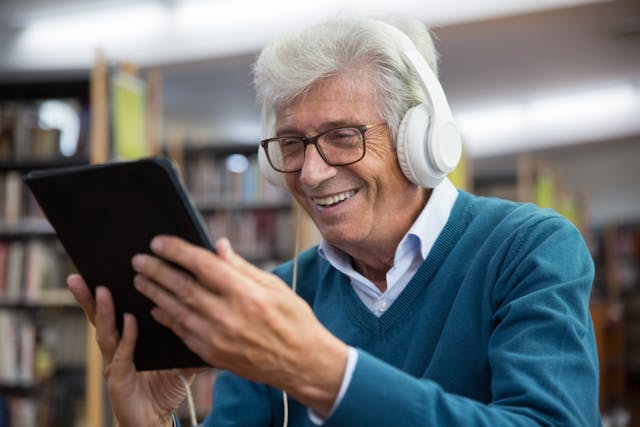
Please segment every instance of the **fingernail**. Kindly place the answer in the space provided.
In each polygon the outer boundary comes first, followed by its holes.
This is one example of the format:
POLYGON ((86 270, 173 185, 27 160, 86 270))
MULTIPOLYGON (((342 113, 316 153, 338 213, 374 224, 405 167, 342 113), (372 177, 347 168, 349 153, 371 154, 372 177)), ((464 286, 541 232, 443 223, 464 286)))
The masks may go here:
POLYGON ((142 280, 140 275, 136 275, 133 280, 134 286, 138 291, 142 292, 144 289, 144 284, 142 280))
POLYGON ((159 237, 154 237, 151 242, 150 245, 151 249, 155 252, 157 252, 161 250, 162 248, 162 239, 159 237))
POLYGON ((102 296, 106 295, 107 289, 105 286, 97 286, 95 289, 95 298, 102 298, 102 296))
POLYGON ((232 253, 232 248, 230 242, 227 237, 223 237, 219 239, 218 239, 216 247, 217 247, 218 251, 225 253, 232 253))
POLYGON ((136 270, 142 268, 144 265, 146 261, 146 256, 141 254, 137 254, 132 257, 132 265, 136 270))

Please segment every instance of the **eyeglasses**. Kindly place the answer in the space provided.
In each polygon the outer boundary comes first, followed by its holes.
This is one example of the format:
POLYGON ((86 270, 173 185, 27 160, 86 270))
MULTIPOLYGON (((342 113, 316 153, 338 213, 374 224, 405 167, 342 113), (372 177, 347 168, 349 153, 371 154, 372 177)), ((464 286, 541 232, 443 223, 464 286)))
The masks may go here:
POLYGON ((271 166, 277 171, 285 173, 291 173, 300 171, 303 165, 307 146, 313 144, 324 161, 331 166, 345 166, 357 162, 365 156, 365 131, 382 124, 374 124, 366 125, 342 127, 327 130, 312 137, 296 136, 285 136, 266 139, 259 143, 265 151, 268 160, 271 166))

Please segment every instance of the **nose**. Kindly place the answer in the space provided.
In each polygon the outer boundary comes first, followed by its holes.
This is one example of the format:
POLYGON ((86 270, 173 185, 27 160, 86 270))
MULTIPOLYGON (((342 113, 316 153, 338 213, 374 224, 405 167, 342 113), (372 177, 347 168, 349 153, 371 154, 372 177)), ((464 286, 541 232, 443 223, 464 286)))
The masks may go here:
POLYGON ((310 187, 314 186, 329 178, 333 177, 337 172, 337 168, 333 166, 328 165, 321 156, 315 145, 310 144, 305 147, 305 156, 301 171, 300 172, 300 180, 303 185, 310 187))

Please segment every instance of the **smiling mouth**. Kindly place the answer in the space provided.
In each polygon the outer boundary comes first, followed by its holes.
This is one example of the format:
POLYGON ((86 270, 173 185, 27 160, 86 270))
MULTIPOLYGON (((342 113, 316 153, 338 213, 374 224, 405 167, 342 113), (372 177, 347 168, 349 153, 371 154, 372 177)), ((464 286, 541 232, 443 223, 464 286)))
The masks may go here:
POLYGON ((317 205, 323 207, 329 207, 348 199, 355 195, 356 191, 353 190, 326 197, 312 198, 312 201, 317 205))

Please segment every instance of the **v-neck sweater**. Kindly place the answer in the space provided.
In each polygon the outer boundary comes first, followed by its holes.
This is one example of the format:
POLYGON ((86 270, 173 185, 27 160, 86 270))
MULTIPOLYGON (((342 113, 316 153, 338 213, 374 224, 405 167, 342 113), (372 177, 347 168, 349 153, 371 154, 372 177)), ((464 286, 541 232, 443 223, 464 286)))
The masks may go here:
MULTIPOLYGON (((337 271, 312 248, 299 255, 298 293, 309 303, 320 322, 337 337, 358 350, 358 360, 346 394, 323 426, 531 426, 535 425, 600 426, 598 406, 598 367, 594 334, 588 308, 594 265, 582 237, 572 224, 551 210, 490 198, 476 197, 461 190, 447 223, 421 267, 389 309, 378 318, 365 307, 343 274, 337 271)), ((278 390, 223 372, 214 387, 214 408, 203 426, 282 426, 282 395, 278 390)), ((289 398, 289 427, 310 426, 307 408, 289 398)), ((291 283, 292 265, 291 261, 274 270, 284 281, 291 283)))

